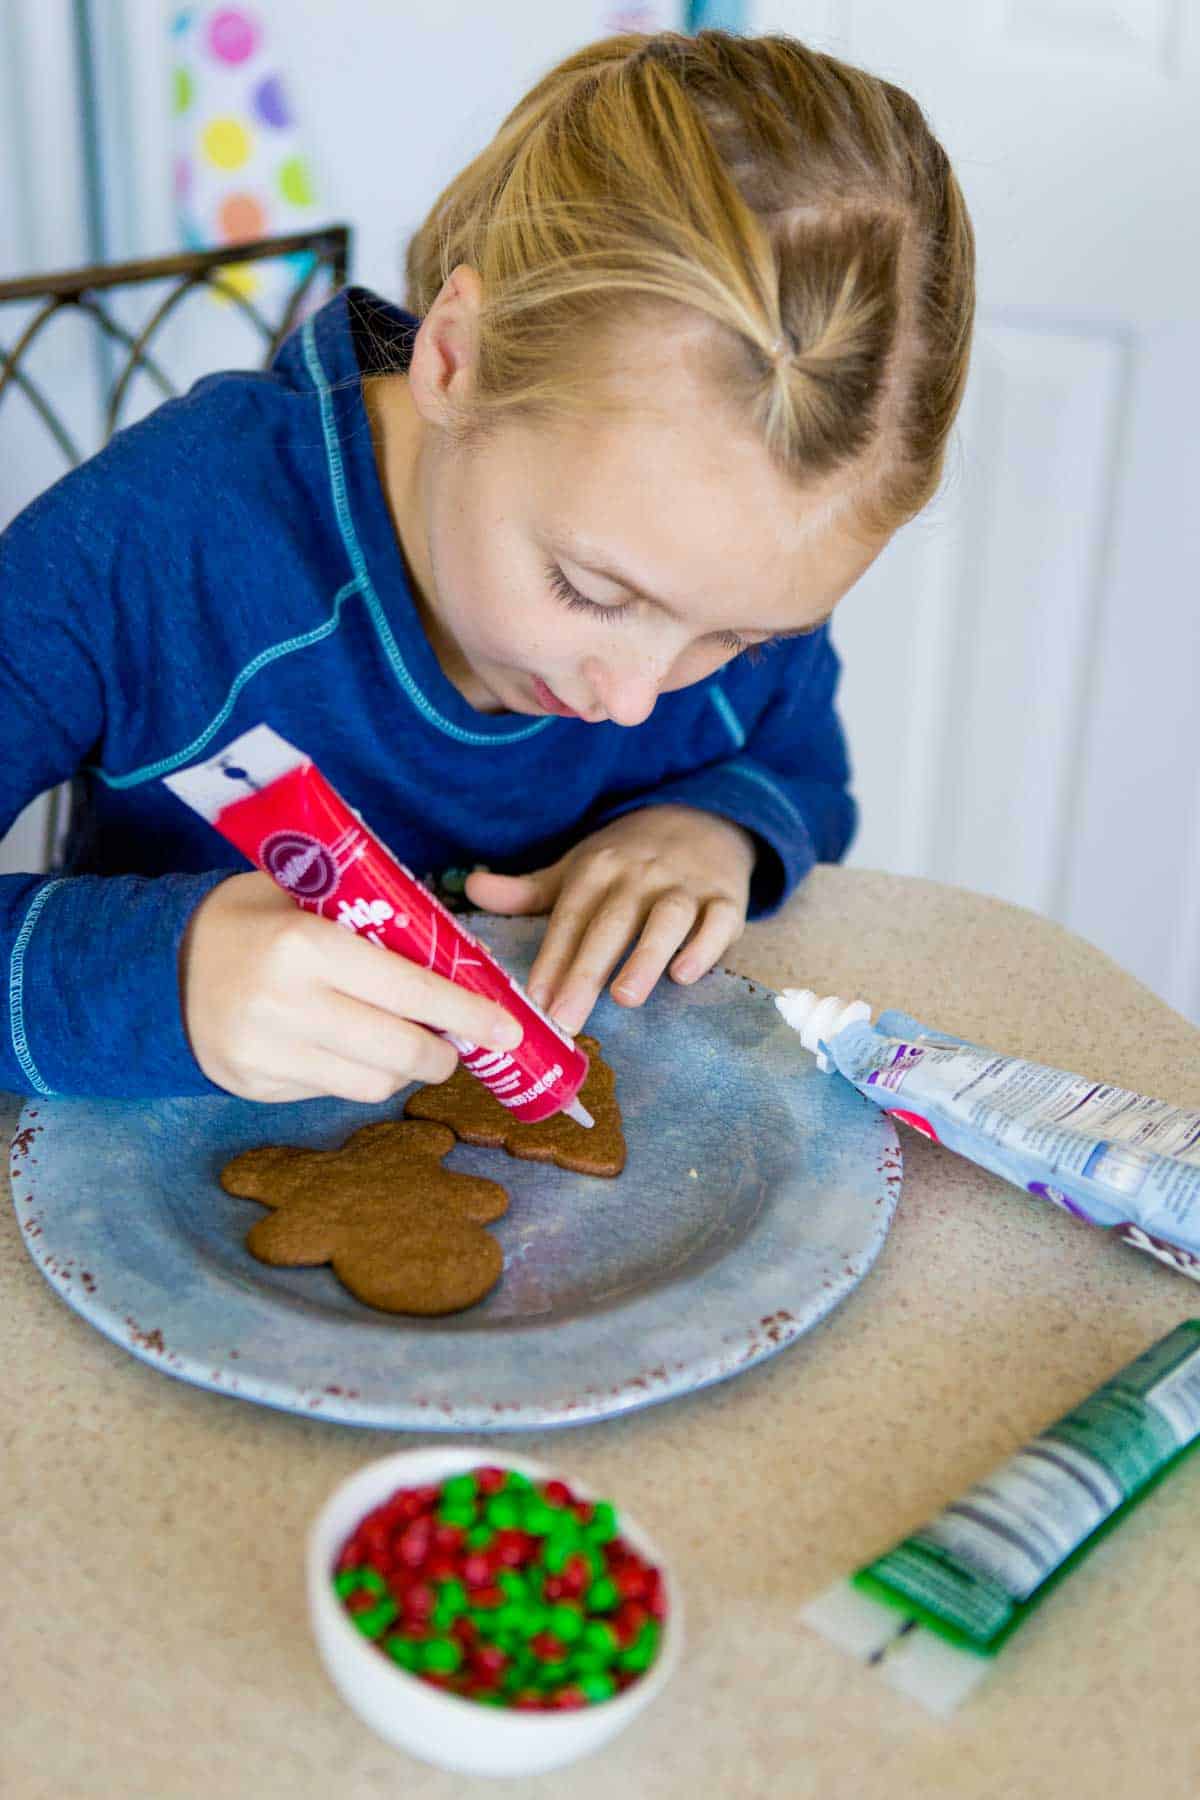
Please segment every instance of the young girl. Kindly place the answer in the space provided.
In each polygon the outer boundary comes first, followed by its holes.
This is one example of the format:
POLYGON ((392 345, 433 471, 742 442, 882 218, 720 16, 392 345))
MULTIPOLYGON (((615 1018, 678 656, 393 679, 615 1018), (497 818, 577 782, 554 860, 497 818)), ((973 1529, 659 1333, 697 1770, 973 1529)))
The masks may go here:
POLYGON ((0 1087, 43 1093, 181 1094, 224 1090, 262 1101, 330 1094, 376 1103, 412 1079, 442 1080, 456 1060, 435 1026, 501 1049, 517 1030, 499 1009, 298 909, 261 874, 232 872, 233 853, 161 781, 262 720, 307 750, 396 853, 420 872, 475 865, 466 896, 494 913, 550 913, 530 989, 570 1031, 581 1027, 609 976, 618 1003, 640 1005, 663 974, 691 983, 719 961, 747 919, 776 909, 817 860, 842 856, 854 822, 826 620, 894 533, 935 493, 966 372, 973 310, 973 241, 961 192, 918 107, 904 92, 787 38, 617 36, 580 51, 541 81, 440 199, 409 247, 407 313, 358 288, 338 295, 284 345, 269 374, 218 374, 130 429, 31 505, 0 539, 0 830, 41 790, 77 778, 66 874, 0 879, 0 965, 9 977, 0 1033, 0 1087))

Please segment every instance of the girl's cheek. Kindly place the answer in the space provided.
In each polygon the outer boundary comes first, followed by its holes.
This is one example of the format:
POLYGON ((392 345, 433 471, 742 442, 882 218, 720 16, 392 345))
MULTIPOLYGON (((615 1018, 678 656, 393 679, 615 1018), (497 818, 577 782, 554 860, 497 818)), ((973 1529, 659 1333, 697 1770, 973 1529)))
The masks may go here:
POLYGON ((732 660, 732 653, 718 646, 693 646, 678 659, 671 672, 667 686, 672 689, 694 684, 712 674, 725 663, 732 660))

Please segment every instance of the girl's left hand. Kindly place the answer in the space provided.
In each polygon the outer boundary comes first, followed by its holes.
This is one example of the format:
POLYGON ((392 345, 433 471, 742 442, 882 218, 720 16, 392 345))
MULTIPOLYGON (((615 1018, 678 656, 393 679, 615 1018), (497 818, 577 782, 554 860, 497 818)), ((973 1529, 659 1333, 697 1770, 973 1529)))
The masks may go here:
POLYGON ((638 941, 609 990, 619 1004, 634 1007, 643 1003, 668 965, 672 979, 688 985, 710 970, 743 932, 756 850, 752 835, 733 822, 688 806, 661 804, 626 814, 582 841, 552 866, 517 877, 477 870, 467 879, 466 892, 472 903, 495 913, 514 914, 552 913, 526 990, 570 1034, 581 1030, 608 977, 633 939, 638 941))

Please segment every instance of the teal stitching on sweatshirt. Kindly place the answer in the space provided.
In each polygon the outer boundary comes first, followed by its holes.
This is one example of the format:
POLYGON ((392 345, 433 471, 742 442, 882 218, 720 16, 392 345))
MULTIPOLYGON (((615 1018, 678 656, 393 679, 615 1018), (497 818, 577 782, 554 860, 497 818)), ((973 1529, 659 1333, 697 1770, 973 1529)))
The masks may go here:
POLYGON ((66 883, 60 879, 48 882, 41 887, 31 903, 14 944, 10 961, 9 1004, 10 1036, 18 1064, 37 1093, 46 1096, 52 1096, 55 1091, 45 1083, 29 1051, 23 1008, 23 981, 25 952, 41 912, 50 896, 66 883))
POLYGON ((554 722, 550 715, 509 733, 483 734, 462 729, 443 717, 423 693, 406 667, 382 606, 374 590, 349 509, 343 467, 330 393, 315 341, 314 320, 310 317, 303 328, 302 339, 305 361, 318 396, 335 511, 343 545, 396 678, 417 710, 443 733, 462 743, 487 747, 519 742, 534 736, 554 722))
POLYGON ((731 702, 723 690, 715 684, 708 689, 708 697, 729 733, 736 749, 742 749, 746 741, 746 736, 731 702))
POLYGON ((740 775, 771 794, 783 808, 803 829, 807 837, 811 835, 808 825, 799 811, 787 796, 766 774, 738 759, 733 759, 724 765, 728 771, 740 775))
POLYGON ((331 615, 323 624, 309 632, 267 647, 240 671, 231 686, 225 702, 202 733, 181 750, 154 763, 121 775, 111 775, 97 767, 93 771, 110 789, 126 789, 160 777, 198 757, 229 717, 242 690, 258 672, 272 662, 294 651, 306 648, 332 635, 339 625, 341 608, 345 600, 358 590, 358 580, 346 584, 337 594, 331 615))

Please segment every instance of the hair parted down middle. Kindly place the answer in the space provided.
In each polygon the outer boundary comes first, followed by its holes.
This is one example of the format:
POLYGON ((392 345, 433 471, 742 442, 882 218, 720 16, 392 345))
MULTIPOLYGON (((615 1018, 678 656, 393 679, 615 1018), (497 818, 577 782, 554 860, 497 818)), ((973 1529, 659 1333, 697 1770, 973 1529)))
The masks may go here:
POLYGON ((621 35, 591 44, 555 67, 512 111, 491 143, 442 193, 407 249, 407 305, 423 317, 452 269, 467 263, 479 272, 483 292, 477 376, 465 430, 485 429, 503 416, 560 417, 595 404, 598 374, 619 359, 620 333, 631 323, 678 307, 712 322, 709 364, 715 394, 760 435, 774 460, 803 487, 839 476, 852 488, 856 518, 869 532, 891 533, 935 494, 967 373, 974 308, 974 238, 965 202, 949 162, 915 101, 900 88, 785 36, 742 37, 707 29, 697 34, 621 35))

